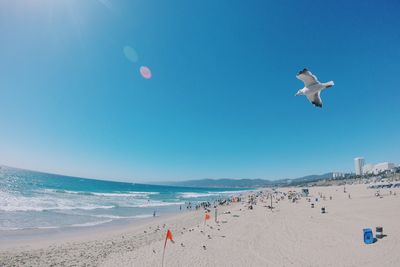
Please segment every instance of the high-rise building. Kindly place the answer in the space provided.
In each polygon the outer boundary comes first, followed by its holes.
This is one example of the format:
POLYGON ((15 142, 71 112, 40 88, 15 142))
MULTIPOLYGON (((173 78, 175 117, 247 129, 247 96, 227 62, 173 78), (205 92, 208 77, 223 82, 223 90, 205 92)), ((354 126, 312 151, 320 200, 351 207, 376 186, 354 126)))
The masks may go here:
POLYGON ((363 168, 365 161, 363 157, 358 157, 354 159, 355 169, 356 175, 363 175, 363 168))

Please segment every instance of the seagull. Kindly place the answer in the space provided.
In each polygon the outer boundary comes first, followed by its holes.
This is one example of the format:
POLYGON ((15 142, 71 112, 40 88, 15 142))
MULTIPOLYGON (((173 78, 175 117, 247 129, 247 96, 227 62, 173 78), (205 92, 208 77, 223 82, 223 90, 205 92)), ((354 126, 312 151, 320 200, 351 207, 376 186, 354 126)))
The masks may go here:
POLYGON ((324 83, 319 82, 316 76, 311 73, 308 69, 304 68, 303 70, 299 71, 296 77, 304 83, 304 88, 300 89, 294 96, 305 95, 311 103, 317 107, 323 108, 322 107, 322 101, 320 95, 321 91, 326 88, 333 87, 334 83, 335 82, 331 81, 324 83))

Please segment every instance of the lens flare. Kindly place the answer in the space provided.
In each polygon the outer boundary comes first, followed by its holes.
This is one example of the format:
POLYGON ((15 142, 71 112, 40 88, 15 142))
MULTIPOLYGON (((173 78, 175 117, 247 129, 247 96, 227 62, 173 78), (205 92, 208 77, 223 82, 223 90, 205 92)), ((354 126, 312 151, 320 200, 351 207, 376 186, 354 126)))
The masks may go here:
POLYGON ((138 61, 138 56, 137 52, 133 48, 129 46, 125 46, 123 49, 124 54, 126 58, 130 61, 134 63, 138 61))
POLYGON ((146 66, 141 66, 140 69, 140 73, 142 76, 142 77, 146 79, 150 79, 152 76, 151 70, 146 66))

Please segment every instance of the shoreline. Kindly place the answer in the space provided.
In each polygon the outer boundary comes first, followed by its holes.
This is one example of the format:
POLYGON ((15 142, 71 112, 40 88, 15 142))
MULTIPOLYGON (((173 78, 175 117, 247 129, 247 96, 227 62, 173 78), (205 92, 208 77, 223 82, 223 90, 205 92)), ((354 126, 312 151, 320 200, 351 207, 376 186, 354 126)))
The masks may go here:
MULTIPOLYGON (((112 221, 111 222, 93 226, 78 227, 42 228, 44 229, 37 228, 3 231, 2 235, 0 238, 0 252, 5 249, 22 247, 26 247, 26 244, 35 243, 35 247, 38 243, 44 246, 54 245, 52 244, 61 242, 59 241, 51 241, 56 239, 62 242, 68 242, 84 240, 90 240, 95 239, 97 234, 101 232, 102 234, 107 233, 111 234, 130 230, 133 228, 138 227, 180 215, 182 213, 171 212, 164 213, 160 216, 136 219, 137 220, 121 221, 112 221)), ((192 211, 184 211, 185 213, 192 211)))
MULTIPOLYGON (((100 232, 103 237, 106 235, 111 236, 117 234, 123 234, 124 232, 133 231, 137 228, 145 227, 150 224, 159 224, 165 221, 174 220, 180 217, 185 218, 190 214, 197 214, 204 211, 203 209, 195 210, 194 208, 186 209, 186 205, 182 205, 182 210, 178 210, 179 205, 177 205, 176 209, 165 209, 159 212, 155 217, 151 216, 143 218, 110 220, 109 222, 102 224, 90 226, 76 227, 71 226, 50 228, 33 228, 10 230, 4 230, 0 231, 0 253, 5 250, 8 250, 12 248, 17 249, 23 248, 28 249, 32 247, 37 248, 42 248, 53 245, 58 245, 69 242, 91 241, 97 239, 100 232)), ((236 191, 234 197, 250 194, 252 192, 257 191, 257 189, 253 189, 251 190, 244 190, 243 193, 238 193, 241 191, 236 191)))
MULTIPOLYGON (((271 203, 267 196, 271 189, 249 193, 257 203, 249 210, 248 197, 242 197, 244 201, 218 207, 218 222, 214 221, 214 210, 210 213, 211 219, 204 224, 204 210, 196 210, 168 216, 162 216, 124 227, 119 227, 96 231, 91 235, 85 234, 70 239, 62 238, 45 243, 29 243, 24 247, 0 248, 0 266, 47 266, 51 265, 102 266, 161 266, 161 257, 167 229, 171 230, 175 243, 168 241, 165 259, 165 266, 353 266, 397 266, 400 256, 397 252, 400 247, 400 231, 398 224, 400 217, 400 189, 390 190, 382 189, 379 197, 375 196, 376 190, 367 189, 367 185, 346 186, 347 193, 343 192, 343 186, 319 187, 310 187, 310 201, 304 197, 300 197, 294 201, 277 197, 273 202, 274 210, 266 208, 271 203), (385 237, 370 245, 364 245, 362 237, 362 229, 369 227, 375 232, 375 226, 382 226, 385 237), (326 208, 326 214, 321 213, 322 207, 326 208), (309 207, 311 202, 315 204, 315 208, 309 207)), ((288 193, 289 189, 300 192, 301 188, 281 188, 277 191, 288 193)))

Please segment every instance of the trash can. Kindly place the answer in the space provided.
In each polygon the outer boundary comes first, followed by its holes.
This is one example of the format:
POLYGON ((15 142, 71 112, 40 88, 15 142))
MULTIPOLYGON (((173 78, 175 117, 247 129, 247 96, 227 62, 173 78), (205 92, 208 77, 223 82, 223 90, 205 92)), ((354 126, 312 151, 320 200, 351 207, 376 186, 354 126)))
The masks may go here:
POLYGON ((374 239, 373 236, 372 229, 370 228, 365 228, 364 230, 363 228, 363 233, 364 243, 367 244, 372 244, 374 239))
POLYGON ((376 227, 376 238, 380 239, 383 238, 383 227, 376 227))

